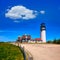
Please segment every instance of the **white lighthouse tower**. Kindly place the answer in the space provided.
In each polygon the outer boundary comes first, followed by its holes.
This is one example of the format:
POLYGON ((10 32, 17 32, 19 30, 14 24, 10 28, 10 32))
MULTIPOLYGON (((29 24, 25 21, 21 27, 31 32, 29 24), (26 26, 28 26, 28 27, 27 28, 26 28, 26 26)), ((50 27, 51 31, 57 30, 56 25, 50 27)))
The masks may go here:
POLYGON ((43 43, 46 43, 46 28, 45 23, 42 23, 40 29, 41 27, 41 39, 43 43))

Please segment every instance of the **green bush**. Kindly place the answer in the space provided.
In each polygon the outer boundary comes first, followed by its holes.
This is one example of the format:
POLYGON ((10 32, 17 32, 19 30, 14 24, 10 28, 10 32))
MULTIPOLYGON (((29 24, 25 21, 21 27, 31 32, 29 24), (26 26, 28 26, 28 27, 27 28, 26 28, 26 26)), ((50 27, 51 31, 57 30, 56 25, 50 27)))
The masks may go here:
POLYGON ((60 44, 60 39, 56 40, 56 43, 59 44, 60 44))
POLYGON ((55 39, 52 41, 47 41, 47 43, 59 44, 60 44, 60 39, 55 39))

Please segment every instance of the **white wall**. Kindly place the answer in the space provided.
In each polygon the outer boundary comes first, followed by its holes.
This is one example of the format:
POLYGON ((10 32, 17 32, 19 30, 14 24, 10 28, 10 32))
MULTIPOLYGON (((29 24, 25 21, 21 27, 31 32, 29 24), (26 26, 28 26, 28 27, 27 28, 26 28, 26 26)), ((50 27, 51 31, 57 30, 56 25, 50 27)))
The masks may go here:
POLYGON ((41 38, 43 42, 46 42, 46 32, 47 31, 43 30, 41 32, 41 38))

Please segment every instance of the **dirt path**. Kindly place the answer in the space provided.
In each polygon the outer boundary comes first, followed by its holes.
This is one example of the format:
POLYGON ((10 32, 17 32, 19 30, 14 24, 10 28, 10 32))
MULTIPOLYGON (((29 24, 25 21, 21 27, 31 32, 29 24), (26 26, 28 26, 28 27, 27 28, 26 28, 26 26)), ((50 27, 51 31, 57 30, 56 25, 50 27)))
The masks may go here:
MULTIPOLYGON (((25 47, 25 49, 27 49, 32 55, 34 60, 60 60, 60 45, 52 44, 19 44, 20 45, 25 47)), ((18 44, 12 43, 13 44, 18 45, 18 44)))
POLYGON ((60 45, 47 44, 20 44, 23 46, 33 55, 34 60, 60 60, 60 45))

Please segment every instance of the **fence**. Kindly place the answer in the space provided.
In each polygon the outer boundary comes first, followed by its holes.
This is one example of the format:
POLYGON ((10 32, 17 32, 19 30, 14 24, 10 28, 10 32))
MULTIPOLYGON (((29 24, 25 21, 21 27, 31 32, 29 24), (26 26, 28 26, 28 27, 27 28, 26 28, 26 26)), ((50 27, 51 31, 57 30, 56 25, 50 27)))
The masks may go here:
POLYGON ((24 58, 24 60, 33 60, 33 57, 30 52, 25 49, 24 46, 22 48, 20 44, 21 53, 22 51, 24 58))

